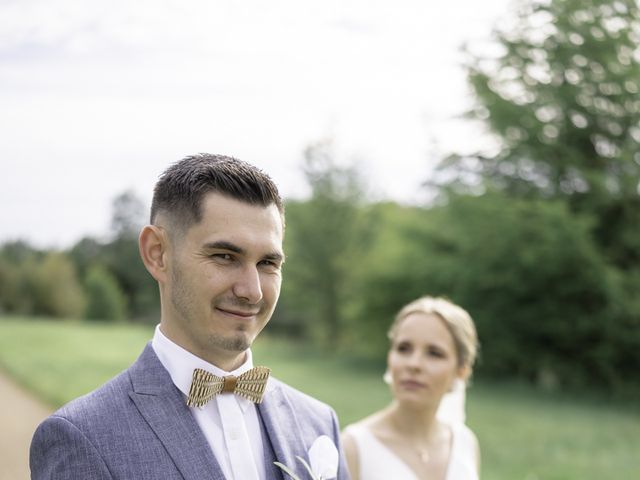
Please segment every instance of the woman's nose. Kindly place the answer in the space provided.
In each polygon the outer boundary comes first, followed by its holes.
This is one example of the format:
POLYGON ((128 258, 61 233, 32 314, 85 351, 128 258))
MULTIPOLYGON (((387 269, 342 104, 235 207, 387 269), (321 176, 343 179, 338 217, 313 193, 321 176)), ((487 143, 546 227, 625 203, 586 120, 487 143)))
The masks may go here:
POLYGON ((423 368, 424 359, 423 358, 420 354, 419 352, 414 352, 408 357, 407 362, 408 366, 413 369, 419 369, 423 368))

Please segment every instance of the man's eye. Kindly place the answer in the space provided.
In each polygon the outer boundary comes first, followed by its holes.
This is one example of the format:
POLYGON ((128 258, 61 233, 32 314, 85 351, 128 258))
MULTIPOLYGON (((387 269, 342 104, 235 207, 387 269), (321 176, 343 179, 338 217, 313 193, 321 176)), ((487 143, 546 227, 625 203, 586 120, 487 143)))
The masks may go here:
POLYGON ((268 269, 273 270, 279 270, 281 267, 281 263, 273 260, 261 260, 260 265, 268 269))
POLYGON ((227 262, 232 260, 233 259, 232 255, 231 255, 227 253, 218 253, 210 255, 211 258, 222 261, 226 261, 227 262))
POLYGON ((397 351, 402 353, 406 353, 411 351, 411 347, 409 344, 405 343, 401 343, 396 347, 397 351))

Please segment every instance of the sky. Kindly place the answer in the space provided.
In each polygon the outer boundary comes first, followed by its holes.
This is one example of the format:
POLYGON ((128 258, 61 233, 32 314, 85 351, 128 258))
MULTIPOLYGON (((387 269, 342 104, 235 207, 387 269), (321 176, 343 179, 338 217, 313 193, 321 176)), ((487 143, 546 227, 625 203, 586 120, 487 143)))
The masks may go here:
POLYGON ((461 44, 486 42, 493 27, 509 13, 510 0, 450 0, 443 2, 424 0, 269 0, 92 0, 0 0, 0 243, 21 238, 40 248, 67 248, 84 236, 103 237, 108 234, 113 197, 130 189, 148 205, 155 180, 168 165, 188 155, 201 152, 230 155, 255 164, 273 177, 285 198, 302 198, 309 193, 300 168, 305 146, 330 137, 339 163, 355 162, 361 169, 373 197, 418 203, 424 194, 420 187, 441 153, 474 149, 484 141, 481 129, 459 118, 472 101, 462 67, 461 44))

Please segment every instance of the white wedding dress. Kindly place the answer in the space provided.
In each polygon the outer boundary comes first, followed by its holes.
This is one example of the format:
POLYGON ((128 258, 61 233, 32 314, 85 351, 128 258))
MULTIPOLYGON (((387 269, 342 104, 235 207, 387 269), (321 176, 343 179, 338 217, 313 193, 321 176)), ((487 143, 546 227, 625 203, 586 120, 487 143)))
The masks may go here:
MULTIPOLYGON (((358 449, 360 480, 420 480, 412 470, 394 453, 380 441, 365 427, 358 425, 350 425, 346 429, 355 441, 358 449)), ((452 429, 452 445, 446 480, 478 480, 475 443, 471 432, 464 423, 457 422, 450 425, 452 429)))

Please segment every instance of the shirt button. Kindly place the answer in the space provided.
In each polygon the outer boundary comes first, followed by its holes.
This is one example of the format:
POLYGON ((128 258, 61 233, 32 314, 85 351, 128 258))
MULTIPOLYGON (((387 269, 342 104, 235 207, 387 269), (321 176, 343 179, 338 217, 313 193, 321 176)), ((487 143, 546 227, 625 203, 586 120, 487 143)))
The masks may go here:
POLYGON ((235 429, 232 429, 229 433, 229 435, 230 439, 234 441, 238 440, 239 436, 239 432, 235 429))

